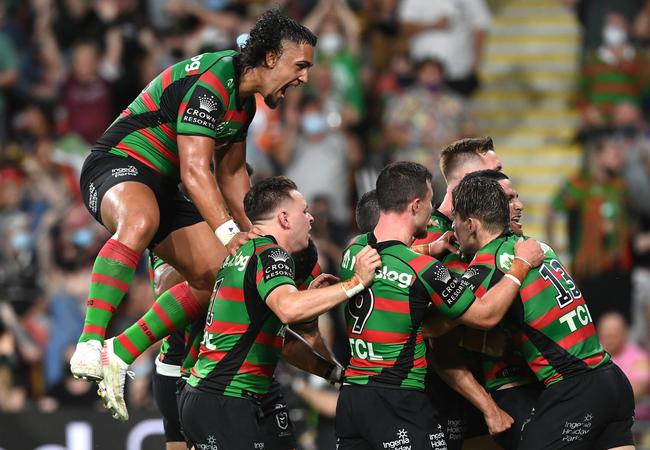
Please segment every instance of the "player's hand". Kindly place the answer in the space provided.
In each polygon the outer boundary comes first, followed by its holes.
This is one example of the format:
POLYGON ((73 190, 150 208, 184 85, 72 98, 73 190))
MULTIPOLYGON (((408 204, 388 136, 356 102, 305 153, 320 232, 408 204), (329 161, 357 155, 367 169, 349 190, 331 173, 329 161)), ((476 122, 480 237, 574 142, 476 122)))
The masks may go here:
POLYGON ((452 243, 455 242, 455 234, 451 231, 447 231, 441 236, 436 240, 429 244, 429 255, 434 257, 437 259, 441 259, 446 253, 460 254, 460 250, 452 243))
POLYGON ((507 414, 504 410, 495 405, 495 409, 490 411, 489 413, 484 414, 484 419, 488 428, 489 434, 493 436, 497 434, 501 433, 507 430, 511 427, 514 422, 513 418, 507 414))
POLYGON ((523 238, 519 238, 514 249, 515 257, 518 257, 524 260, 532 267, 538 267, 544 260, 544 252, 538 242, 533 239, 524 240, 523 238))
POLYGON ((308 287, 308 290, 321 288, 329 286, 337 283, 341 280, 339 278, 333 275, 325 273, 322 273, 311 282, 308 287))
POLYGON ((356 256, 355 269, 355 273, 362 282, 365 287, 371 286, 375 276, 375 270, 380 268, 382 263, 379 253, 373 248, 369 246, 365 246, 356 256))
POLYGON ((261 236, 260 232, 254 228, 250 231, 240 232, 234 235, 231 239, 226 246, 228 252, 232 257, 236 254, 240 247, 250 240, 261 236))

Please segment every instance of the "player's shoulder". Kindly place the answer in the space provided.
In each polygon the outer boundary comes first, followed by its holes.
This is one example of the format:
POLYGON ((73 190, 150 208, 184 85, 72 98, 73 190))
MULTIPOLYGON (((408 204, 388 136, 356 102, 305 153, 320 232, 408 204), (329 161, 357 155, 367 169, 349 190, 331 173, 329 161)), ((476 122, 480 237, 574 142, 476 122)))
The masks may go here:
POLYGON ((236 74, 235 65, 235 57, 238 53, 233 50, 226 50, 224 51, 204 53, 196 56, 193 58, 200 58, 201 68, 199 69, 201 73, 203 73, 209 70, 224 82, 226 83, 224 87, 228 88, 228 80, 232 79, 232 85, 234 88, 235 82, 234 78, 236 74))
POLYGON ((434 210, 431 215, 430 222, 428 227, 428 231, 442 234, 448 231, 452 231, 452 221, 446 216, 438 210, 434 210))

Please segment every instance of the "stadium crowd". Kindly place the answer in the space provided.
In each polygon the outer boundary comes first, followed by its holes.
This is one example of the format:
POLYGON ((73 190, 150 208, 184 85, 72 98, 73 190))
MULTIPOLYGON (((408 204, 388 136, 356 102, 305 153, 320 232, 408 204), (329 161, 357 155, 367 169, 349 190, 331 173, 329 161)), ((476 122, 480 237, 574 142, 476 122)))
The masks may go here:
MULTIPOLYGON (((71 377, 67 365, 82 328, 92 263, 109 234, 89 216, 80 198, 79 172, 90 147, 142 88, 168 65, 203 52, 236 48, 238 37, 249 30, 268 3, 240 0, 29 0, 0 0, 0 411, 53 411, 68 406, 102 407, 91 384, 71 377)), ((442 200, 445 190, 438 164, 441 149, 455 140, 482 134, 469 114, 473 95, 480 87, 481 64, 490 23, 489 0, 303 0, 278 2, 285 12, 303 23, 319 37, 314 67, 307 87, 289 91, 280 109, 269 109, 260 98, 247 138, 247 160, 254 169, 254 181, 281 174, 293 179, 309 203, 315 222, 311 233, 323 272, 337 274, 343 250, 357 233, 353 208, 362 193, 372 189, 378 172, 388 162, 402 160, 418 161, 434 172, 436 202, 442 200)), ((603 343, 631 381, 637 403, 637 419, 650 419, 650 97, 649 74, 650 2, 628 0, 623 2, 564 0, 574 10, 584 30, 580 79, 576 80, 576 104, 581 120, 575 136, 584 148, 584 168, 549 198, 548 236, 534 236, 554 244, 553 225, 559 215, 566 215, 569 235, 567 252, 572 274, 584 292, 603 343)), ((286 394, 302 448, 334 448, 334 421, 337 391, 326 382, 282 364, 276 375, 286 394)), ((111 323, 108 335, 116 335, 142 315, 154 301, 144 258, 124 303, 111 323)), ((135 377, 128 385, 129 408, 153 408, 150 381, 155 350, 134 364, 135 377)), ((339 307, 321 318, 320 327, 340 362, 349 360, 350 352, 342 311, 339 307)))

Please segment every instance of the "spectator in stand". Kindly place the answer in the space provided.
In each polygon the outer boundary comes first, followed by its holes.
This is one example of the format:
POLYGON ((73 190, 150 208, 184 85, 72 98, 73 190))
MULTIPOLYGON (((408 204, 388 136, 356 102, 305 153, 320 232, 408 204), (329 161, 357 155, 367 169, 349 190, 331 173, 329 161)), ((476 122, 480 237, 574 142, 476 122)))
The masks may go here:
POLYGON ((7 109, 5 92, 12 87, 18 78, 17 63, 17 59, 14 45, 7 33, 2 30, 2 26, 5 18, 5 3, 0 3, 0 150, 1 152, 6 141, 7 133, 7 109))
POLYGON ((623 174, 630 193, 630 202, 635 234, 632 241, 634 262, 633 276, 632 317, 632 334, 637 341, 650 346, 650 337, 648 325, 650 321, 650 204, 648 200, 650 196, 650 138, 647 134, 646 127, 638 107, 629 103, 623 103, 616 106, 613 115, 614 126, 624 147, 625 157, 625 163, 623 174))
POLYGON ((629 29, 628 22, 622 14, 616 13, 611 13, 606 16, 605 24, 602 30, 603 38, 603 44, 596 49, 586 54, 578 83, 577 103, 580 111, 582 126, 586 128, 602 126, 611 124, 614 109, 617 104, 624 102, 639 105, 643 94, 648 85, 647 76, 648 59, 645 53, 634 47, 630 42, 628 36, 629 29))
MULTIPOLYGON (((438 162, 441 149, 450 143, 471 134, 471 126, 468 119, 468 108, 466 100, 445 88, 442 65, 438 60, 426 59, 416 63, 416 82, 401 95, 397 96, 392 103, 387 106, 383 122, 387 144, 392 146, 394 150, 391 160, 410 160, 424 165, 434 173, 434 180, 440 180, 438 162)), ((436 191, 444 193, 446 189, 439 189, 436 191)))
POLYGON ((89 146, 101 136, 113 119, 112 88, 110 83, 116 80, 120 71, 119 66, 122 42, 118 30, 114 29, 107 33, 107 48, 105 56, 101 56, 97 45, 91 42, 80 42, 75 45, 72 51, 71 65, 72 70, 62 89, 62 101, 63 129, 80 134, 89 146))
POLYGON ((576 280, 585 297, 589 300, 589 308, 594 321, 609 310, 619 311, 629 322, 630 317, 632 254, 631 249, 631 224, 628 192, 622 174, 624 162, 624 150, 618 139, 607 138, 599 140, 593 147, 587 149, 586 165, 577 175, 567 181, 554 198, 547 217, 547 234, 550 246, 554 246, 553 231, 557 212, 567 216, 569 236, 569 253, 571 257, 571 274, 576 280))
MULTIPOLYGON (((631 383, 635 400, 639 400, 650 393, 650 354, 629 338, 629 332, 628 327, 623 316, 615 312, 611 312, 603 315, 597 323, 598 336, 605 350, 612 356, 612 360, 621 368, 631 383)), ((645 418, 649 418, 647 409, 644 413, 645 418)), ((639 418, 639 411, 637 407, 636 417, 639 418)))
POLYGON ((357 148, 350 146, 348 140, 341 130, 333 127, 328 122, 324 102, 321 97, 304 97, 300 112, 300 121, 298 127, 289 135, 285 137, 285 155, 283 159, 286 168, 284 173, 299 186, 308 203, 311 204, 317 195, 326 195, 330 200, 333 219, 341 223, 347 223, 350 217, 348 198, 350 190, 349 171, 360 159, 357 148))
POLYGON ((487 32, 491 19, 488 7, 483 0, 402 0, 399 9, 399 17, 403 32, 410 41, 410 51, 412 59, 419 60, 433 58, 441 61, 445 69, 445 76, 447 84, 450 88, 465 96, 471 96, 480 85, 478 76, 485 45, 487 32))
POLYGON ((344 101, 350 110, 346 113, 350 116, 344 122, 350 125, 358 124, 364 113, 364 103, 359 64, 360 48, 360 30, 356 19, 346 0, 320 0, 309 15, 304 19, 304 24, 320 37, 316 53, 317 59, 317 64, 325 66, 330 70, 332 77, 332 94, 340 102, 344 101))
POLYGON ((603 37, 602 30, 606 20, 606 16, 610 13, 622 14, 628 22, 632 22, 639 13, 645 1, 646 0, 619 0, 615 2, 608 0, 561 0, 564 4, 574 9, 576 16, 582 27, 582 52, 589 52, 598 48, 603 43, 603 37))

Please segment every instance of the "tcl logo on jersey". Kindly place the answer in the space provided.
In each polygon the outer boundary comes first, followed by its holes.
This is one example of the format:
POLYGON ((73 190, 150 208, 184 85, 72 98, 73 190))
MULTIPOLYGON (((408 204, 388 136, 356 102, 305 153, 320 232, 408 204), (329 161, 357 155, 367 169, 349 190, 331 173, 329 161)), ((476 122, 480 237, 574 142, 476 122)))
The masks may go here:
POLYGON ((577 331, 576 318, 584 327, 589 323, 593 323, 590 313, 588 309, 587 305, 578 305, 577 308, 560 317, 559 319, 560 323, 566 323, 569 327, 571 332, 577 331))
POLYGON ((200 59, 205 55, 201 54, 193 57, 190 59, 191 63, 185 65, 185 72, 189 72, 200 69, 200 59))
POLYGON ((412 284, 413 280, 413 275, 406 273, 399 273, 393 270, 389 270, 387 266, 383 266, 380 270, 375 272, 375 279, 383 279, 389 281, 397 281, 397 285, 402 288, 408 287, 412 284))

